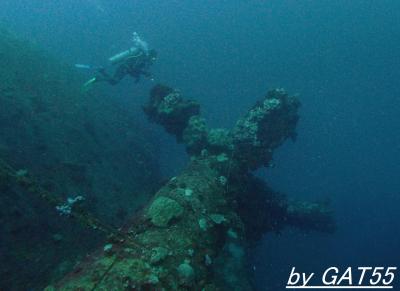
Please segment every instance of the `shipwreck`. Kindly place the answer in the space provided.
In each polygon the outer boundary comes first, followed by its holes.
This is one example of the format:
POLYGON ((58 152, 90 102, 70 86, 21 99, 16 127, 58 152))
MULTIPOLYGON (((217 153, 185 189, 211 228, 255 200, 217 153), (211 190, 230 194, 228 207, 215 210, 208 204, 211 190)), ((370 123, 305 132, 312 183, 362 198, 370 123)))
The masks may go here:
POLYGON ((232 129, 208 128, 200 112, 200 106, 196 101, 184 98, 179 91, 163 85, 156 85, 151 91, 149 101, 143 108, 150 121, 160 125, 180 143, 184 144, 190 157, 189 165, 178 175, 171 178, 155 193, 146 206, 138 212, 127 226, 109 234, 107 242, 102 248, 94 252, 61 281, 46 288, 46 290, 162 290, 254 290, 246 265, 246 251, 267 232, 277 232, 288 226, 310 231, 334 232, 335 224, 331 210, 323 203, 292 200, 270 188, 265 182, 254 175, 254 170, 270 164, 275 149, 290 138, 295 138, 298 119, 299 100, 282 89, 271 90, 251 108, 236 124, 232 129))

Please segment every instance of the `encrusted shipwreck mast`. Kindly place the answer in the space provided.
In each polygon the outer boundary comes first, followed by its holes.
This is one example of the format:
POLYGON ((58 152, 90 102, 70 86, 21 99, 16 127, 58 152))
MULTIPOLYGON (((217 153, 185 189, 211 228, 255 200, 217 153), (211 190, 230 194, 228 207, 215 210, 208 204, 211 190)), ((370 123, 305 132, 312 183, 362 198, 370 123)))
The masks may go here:
POLYGON ((271 91, 242 117, 232 130, 220 129, 207 129, 198 104, 191 100, 184 99, 179 92, 159 84, 153 88, 148 104, 143 108, 151 120, 161 125, 180 142, 184 143, 191 159, 189 164, 180 175, 171 179, 154 196, 148 204, 125 231, 123 236, 112 237, 104 249, 92 255, 89 261, 77 266, 76 270, 55 286, 49 286, 48 290, 253 290, 245 266, 246 247, 269 231, 278 231, 287 225, 309 230, 332 232, 335 226, 329 210, 323 204, 291 201, 273 191, 262 181, 249 172, 271 162, 273 150, 284 142, 287 138, 295 136, 295 128, 298 118, 299 101, 280 89, 271 91))

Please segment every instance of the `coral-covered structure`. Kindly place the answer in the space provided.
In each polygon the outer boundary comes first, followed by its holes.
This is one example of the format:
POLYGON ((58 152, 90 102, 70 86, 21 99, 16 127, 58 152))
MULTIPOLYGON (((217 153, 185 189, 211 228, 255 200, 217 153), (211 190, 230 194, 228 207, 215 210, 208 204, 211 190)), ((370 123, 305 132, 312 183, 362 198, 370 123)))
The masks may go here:
POLYGON ((168 132, 175 135, 178 141, 184 143, 191 158, 190 162, 180 175, 172 178, 157 192, 149 203, 124 231, 125 238, 111 238, 103 250, 93 254, 89 261, 82 265, 55 286, 48 286, 48 290, 253 290, 245 266, 246 247, 269 231, 278 231, 287 225, 305 229, 331 232, 335 228, 330 212, 323 204, 291 201, 270 189, 263 181, 254 177, 250 171, 269 164, 274 149, 294 134, 298 116, 299 101, 282 90, 272 90, 240 119, 232 130, 220 129, 208 129, 200 115, 199 105, 193 101, 184 99, 179 92, 165 86, 158 85, 152 89, 150 102, 143 108, 151 120, 165 127, 168 132))

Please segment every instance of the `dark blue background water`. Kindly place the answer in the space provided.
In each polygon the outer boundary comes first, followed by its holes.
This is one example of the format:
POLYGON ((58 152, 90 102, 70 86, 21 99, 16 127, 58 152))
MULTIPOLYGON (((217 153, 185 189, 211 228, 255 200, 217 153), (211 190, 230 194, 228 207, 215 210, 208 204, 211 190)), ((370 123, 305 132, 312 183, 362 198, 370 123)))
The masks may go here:
MULTIPOLYGON (((181 89, 185 94, 200 101, 211 126, 230 126, 270 87, 284 87, 291 93, 299 93, 303 104, 297 142, 287 144, 276 153, 276 169, 262 171, 271 185, 293 197, 305 199, 330 198, 334 206, 338 223, 338 232, 333 235, 307 234, 288 232, 280 236, 268 235, 256 251, 253 267, 260 290, 279 290, 285 285, 291 267, 295 266, 305 271, 320 271, 331 265, 345 266, 350 265, 396 265, 400 260, 400 178, 400 1, 369 1, 353 0, 333 1, 221 1, 166 1, 34 0, 2 0, 0 4, 0 17, 6 25, 24 37, 33 40, 66 62, 100 64, 110 56, 128 47, 131 33, 137 30, 159 53, 159 59, 154 69, 157 80, 181 89)), ((145 122, 140 106, 146 99, 150 81, 135 85, 128 79, 119 87, 110 89, 110 93, 117 95, 122 104, 135 107, 144 125, 153 130, 159 130, 145 122)), ((184 163, 183 149, 165 135, 160 138, 164 152, 163 167, 180 169, 184 163)))

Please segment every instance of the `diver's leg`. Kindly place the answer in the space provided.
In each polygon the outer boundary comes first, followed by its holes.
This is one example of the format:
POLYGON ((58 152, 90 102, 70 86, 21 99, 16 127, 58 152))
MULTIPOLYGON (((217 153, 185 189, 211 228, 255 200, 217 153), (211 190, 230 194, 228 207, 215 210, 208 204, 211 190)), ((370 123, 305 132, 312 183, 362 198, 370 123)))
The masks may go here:
POLYGON ((106 72, 104 68, 103 68, 99 70, 98 71, 98 75, 97 73, 96 80, 99 82, 107 82, 111 84, 111 85, 115 85, 115 83, 112 76, 111 76, 106 72))
POLYGON ((109 78, 112 80, 113 84, 114 85, 118 83, 125 77, 127 73, 127 69, 125 65, 120 65, 116 70, 113 75, 112 78, 109 78))
POLYGON ((124 65, 120 65, 115 71, 113 75, 112 76, 107 73, 104 68, 98 70, 96 76, 87 82, 85 85, 87 84, 89 85, 96 82, 107 82, 111 85, 115 85, 119 83, 125 76, 127 73, 127 67, 124 65))
POLYGON ((103 82, 107 82, 111 84, 111 85, 115 85, 116 84, 111 76, 106 72, 104 68, 100 68, 99 70, 98 68, 96 75, 85 83, 83 86, 83 90, 86 91, 90 90, 90 89, 94 83, 103 82))

